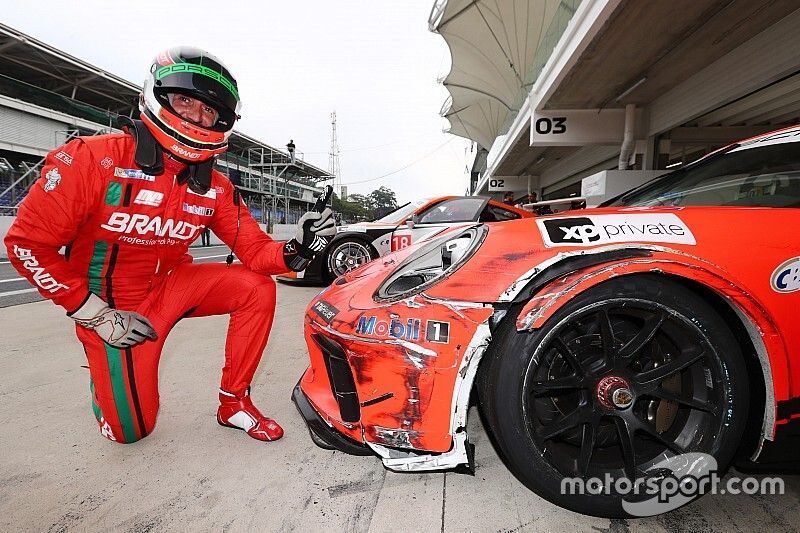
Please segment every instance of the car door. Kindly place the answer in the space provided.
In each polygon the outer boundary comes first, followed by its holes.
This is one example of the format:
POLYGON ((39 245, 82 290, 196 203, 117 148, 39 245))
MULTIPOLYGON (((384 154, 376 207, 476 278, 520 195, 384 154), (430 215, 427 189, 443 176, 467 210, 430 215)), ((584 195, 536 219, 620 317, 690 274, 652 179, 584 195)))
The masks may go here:
POLYGON ((458 224, 478 221, 480 215, 489 199, 475 197, 456 197, 443 200, 415 214, 413 228, 409 228, 407 223, 402 224, 396 228, 392 235, 392 251, 396 251, 433 236, 447 228, 458 224))

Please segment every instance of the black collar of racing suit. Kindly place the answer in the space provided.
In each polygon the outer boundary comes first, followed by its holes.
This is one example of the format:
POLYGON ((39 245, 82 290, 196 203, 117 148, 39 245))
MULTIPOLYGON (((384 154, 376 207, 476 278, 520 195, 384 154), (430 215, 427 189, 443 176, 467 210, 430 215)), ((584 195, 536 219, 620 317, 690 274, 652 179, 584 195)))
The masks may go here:
POLYGON ((188 186, 193 192, 204 195, 209 191, 211 183, 211 173, 213 166, 214 159, 212 158, 197 164, 188 164, 187 167, 178 174, 178 182, 183 183, 188 181, 188 186))
MULTIPOLYGON (((133 137, 136 145, 135 162, 146 174, 155 176, 164 174, 163 149, 156 140, 142 121, 123 116, 119 116, 119 121, 121 128, 133 137)), ((189 188, 194 192, 203 195, 209 191, 211 183, 211 172, 213 168, 214 157, 200 163, 187 163, 187 167, 177 175, 178 183, 188 183, 189 188)))
POLYGON ((122 129, 133 137, 136 146, 135 157, 136 164, 147 174, 155 176, 160 175, 164 173, 163 150, 142 121, 123 116, 120 116, 118 120, 122 129))

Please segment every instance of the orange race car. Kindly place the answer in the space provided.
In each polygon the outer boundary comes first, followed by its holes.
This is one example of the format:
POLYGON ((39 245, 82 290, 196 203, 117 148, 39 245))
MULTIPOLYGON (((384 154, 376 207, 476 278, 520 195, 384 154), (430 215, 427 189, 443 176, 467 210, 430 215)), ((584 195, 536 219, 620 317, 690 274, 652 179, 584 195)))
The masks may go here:
MULTIPOLYGON (((734 460, 742 467, 797 465, 800 440, 800 329, 797 325, 800 285, 800 126, 736 143, 629 192, 602 207, 492 225, 477 223, 459 227, 349 272, 311 301, 304 321, 310 364, 292 394, 318 445, 355 454, 379 456, 388 469, 403 471, 472 469, 472 449, 466 429, 468 406, 477 402, 487 431, 512 472, 531 489, 550 501, 579 512, 601 516, 636 516, 657 513, 630 506, 651 496, 642 494, 632 499, 616 486, 604 493, 564 494, 565 480, 612 477, 638 483, 665 479, 663 463, 702 456, 723 472, 734 460)), ((677 501, 673 507, 694 499, 695 495, 677 501)))
POLYGON ((277 277, 280 281, 299 282, 310 284, 328 284, 335 278, 376 258, 429 238, 453 226, 471 222, 492 223, 534 217, 531 212, 489 198, 456 196, 443 196, 414 201, 403 205, 379 219, 371 222, 363 222, 338 226, 336 235, 321 253, 316 255, 304 271, 277 277))

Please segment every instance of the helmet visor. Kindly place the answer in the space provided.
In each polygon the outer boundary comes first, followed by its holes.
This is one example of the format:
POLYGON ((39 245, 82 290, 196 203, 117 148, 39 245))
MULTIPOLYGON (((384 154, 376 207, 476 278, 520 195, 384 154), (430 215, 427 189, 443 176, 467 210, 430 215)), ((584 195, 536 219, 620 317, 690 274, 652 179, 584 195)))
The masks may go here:
POLYGON ((216 108, 205 103, 188 95, 177 93, 167 93, 170 106, 175 113, 185 119, 199 126, 210 128, 216 124, 220 115, 216 108))
POLYGON ((214 129, 222 131, 231 129, 237 117, 239 102, 238 90, 235 83, 223 74, 205 66, 188 63, 177 63, 159 68, 154 74, 155 80, 154 92, 162 99, 169 100, 167 94, 172 93, 183 94, 199 100, 216 110, 218 114, 214 129))

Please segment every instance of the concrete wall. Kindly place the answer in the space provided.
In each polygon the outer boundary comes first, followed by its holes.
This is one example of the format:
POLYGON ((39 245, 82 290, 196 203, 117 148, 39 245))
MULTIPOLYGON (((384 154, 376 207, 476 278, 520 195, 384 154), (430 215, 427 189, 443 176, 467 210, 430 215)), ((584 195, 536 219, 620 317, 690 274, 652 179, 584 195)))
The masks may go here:
POLYGON ((71 126, 67 123, 35 115, 0 105, 0 138, 3 142, 21 149, 24 153, 29 153, 31 149, 38 154, 42 151, 48 151, 65 142, 67 136, 66 131, 71 126))
POLYGON ((0 259, 6 259, 7 255, 5 246, 2 242, 6 235, 15 217, 7 216, 0 216, 0 259))

